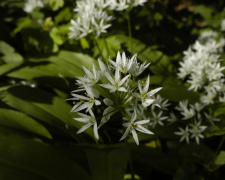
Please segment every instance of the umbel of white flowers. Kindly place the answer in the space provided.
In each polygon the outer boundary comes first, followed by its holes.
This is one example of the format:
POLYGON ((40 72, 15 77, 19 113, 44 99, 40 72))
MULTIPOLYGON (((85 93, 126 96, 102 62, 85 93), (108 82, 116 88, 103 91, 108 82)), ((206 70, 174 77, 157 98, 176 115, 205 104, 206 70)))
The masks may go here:
POLYGON ((113 19, 112 12, 114 11, 122 11, 126 9, 134 7, 139 5, 143 5, 147 0, 94 0, 80 0, 76 2, 76 8, 73 10, 77 13, 77 17, 76 20, 71 19, 71 22, 72 26, 68 28, 72 31, 69 34, 69 38, 72 39, 76 38, 78 39, 86 36, 89 34, 94 33, 94 35, 98 36, 102 33, 107 33, 106 29, 110 27, 112 25, 108 23, 113 19))
POLYGON ((137 61, 137 57, 136 53, 132 58, 127 58, 124 52, 121 55, 118 51, 116 61, 109 59, 109 64, 105 64, 99 59, 98 61, 100 70, 96 69, 95 65, 88 69, 83 66, 83 69, 85 73, 85 77, 77 77, 77 81, 78 89, 72 92, 73 98, 67 99, 75 101, 75 104, 70 112, 76 112, 81 117, 73 119, 86 124, 76 133, 80 133, 92 126, 96 138, 99 139, 98 130, 101 126, 109 121, 111 116, 117 112, 120 111, 123 117, 121 119, 122 125, 127 128, 120 140, 122 140, 127 137, 129 133, 131 133, 137 145, 139 144, 138 136, 136 131, 149 134, 154 134, 150 131, 147 128, 150 119, 141 119, 137 114, 141 108, 143 109, 153 104, 155 100, 154 98, 154 94, 161 90, 161 87, 149 91, 150 79, 149 75, 144 83, 144 86, 140 79, 137 86, 134 82, 136 77, 140 75, 149 65, 145 61, 142 65, 137 61), (95 106, 99 106, 101 105, 106 107, 102 113, 102 116, 98 118, 95 117, 94 110, 95 106), (99 93, 100 89, 104 91, 104 95, 99 93))
POLYGON ((225 46, 225 39, 221 37, 218 41, 214 39, 218 36, 217 32, 209 31, 203 33, 197 41, 188 50, 184 52, 184 56, 183 61, 180 62, 181 67, 179 69, 178 78, 183 79, 187 78, 187 81, 190 85, 189 90, 193 89, 195 91, 201 90, 203 92, 201 95, 201 102, 206 105, 213 104, 217 96, 220 102, 225 102, 225 92, 224 75, 223 71, 225 70, 225 66, 222 66, 220 56, 223 51, 223 47, 225 46))

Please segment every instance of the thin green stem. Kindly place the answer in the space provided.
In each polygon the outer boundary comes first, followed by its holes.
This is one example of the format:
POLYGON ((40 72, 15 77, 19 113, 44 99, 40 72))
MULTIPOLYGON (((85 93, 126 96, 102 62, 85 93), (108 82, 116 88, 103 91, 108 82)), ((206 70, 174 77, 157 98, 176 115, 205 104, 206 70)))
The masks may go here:
POLYGON ((130 158, 129 163, 129 165, 131 173, 131 179, 134 180, 135 180, 135 176, 134 171, 132 160, 130 158))
POLYGON ((101 49, 98 43, 96 38, 95 37, 94 41, 98 49, 99 53, 101 56, 103 60, 103 62, 104 60, 106 64, 107 62, 104 57, 102 53, 101 49))
POLYGON ((129 12, 127 16, 128 26, 129 40, 129 45, 131 49, 131 52, 133 52, 133 48, 131 40, 132 38, 132 33, 131 26, 131 22, 129 12))
POLYGON ((107 55, 108 58, 110 56, 108 44, 104 36, 103 40, 104 38, 104 43, 106 47, 108 57, 107 55))

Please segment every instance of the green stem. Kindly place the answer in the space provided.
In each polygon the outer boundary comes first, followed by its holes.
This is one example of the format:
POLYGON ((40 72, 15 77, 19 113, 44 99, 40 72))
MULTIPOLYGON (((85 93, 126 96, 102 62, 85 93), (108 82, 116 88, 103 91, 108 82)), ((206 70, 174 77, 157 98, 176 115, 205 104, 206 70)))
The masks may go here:
POLYGON ((131 42, 132 36, 131 24, 130 15, 128 14, 127 16, 128 26, 129 40, 129 45, 131 49, 131 52, 133 52, 133 47, 131 42))
POLYGON ((96 38, 95 37, 94 41, 98 49, 99 53, 101 56, 103 60, 103 62, 104 60, 106 64, 106 61, 103 55, 99 45, 96 38))
POLYGON ((131 179, 134 180, 135 180, 135 176, 134 171, 132 160, 130 158, 129 163, 129 165, 131 173, 131 179))
POLYGON ((108 58, 110 56, 108 44, 104 36, 104 43, 106 47, 108 57, 107 55, 108 58))

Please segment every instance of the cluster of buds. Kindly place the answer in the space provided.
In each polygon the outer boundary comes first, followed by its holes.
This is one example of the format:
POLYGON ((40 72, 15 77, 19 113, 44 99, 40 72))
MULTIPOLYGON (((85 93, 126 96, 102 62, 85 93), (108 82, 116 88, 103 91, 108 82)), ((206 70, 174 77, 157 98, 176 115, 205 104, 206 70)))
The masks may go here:
POLYGON ((85 77, 77 77, 77 81, 78 89, 72 92, 73 98, 68 99, 75 101, 75 104, 70 112, 75 112, 81 117, 73 119, 86 124, 76 133, 80 133, 92 126, 96 138, 99 139, 98 130, 101 126, 109 121, 111 116, 117 112, 119 112, 124 117, 121 117, 122 125, 127 128, 120 140, 122 140, 127 137, 131 132, 136 143, 139 144, 138 136, 136 131, 149 134, 153 134, 154 133, 147 129, 150 119, 141 119, 139 115, 140 107, 143 109, 155 104, 154 94, 161 90, 161 87, 149 91, 150 77, 148 76, 145 82, 140 80, 136 83, 135 79, 150 65, 145 63, 141 64, 137 61, 137 57, 136 53, 131 59, 126 57, 125 53, 122 53, 122 57, 118 51, 116 61, 110 60, 107 65, 99 59, 98 61, 100 70, 96 69, 95 65, 88 69, 84 67, 85 77), (106 107, 102 113, 101 117, 96 118, 93 109, 100 106, 106 107))

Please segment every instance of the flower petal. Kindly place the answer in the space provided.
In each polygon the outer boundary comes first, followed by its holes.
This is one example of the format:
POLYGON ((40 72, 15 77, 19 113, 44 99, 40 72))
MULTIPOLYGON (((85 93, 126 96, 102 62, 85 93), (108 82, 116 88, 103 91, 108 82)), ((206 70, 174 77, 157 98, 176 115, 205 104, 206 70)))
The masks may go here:
POLYGON ((77 131, 77 135, 78 134, 84 131, 89 128, 89 127, 93 124, 89 123, 83 126, 82 127, 82 128, 77 131))
POLYGON ((131 132, 133 136, 134 140, 135 141, 138 146, 139 144, 139 142, 137 134, 135 130, 133 129, 132 128, 131 132))

